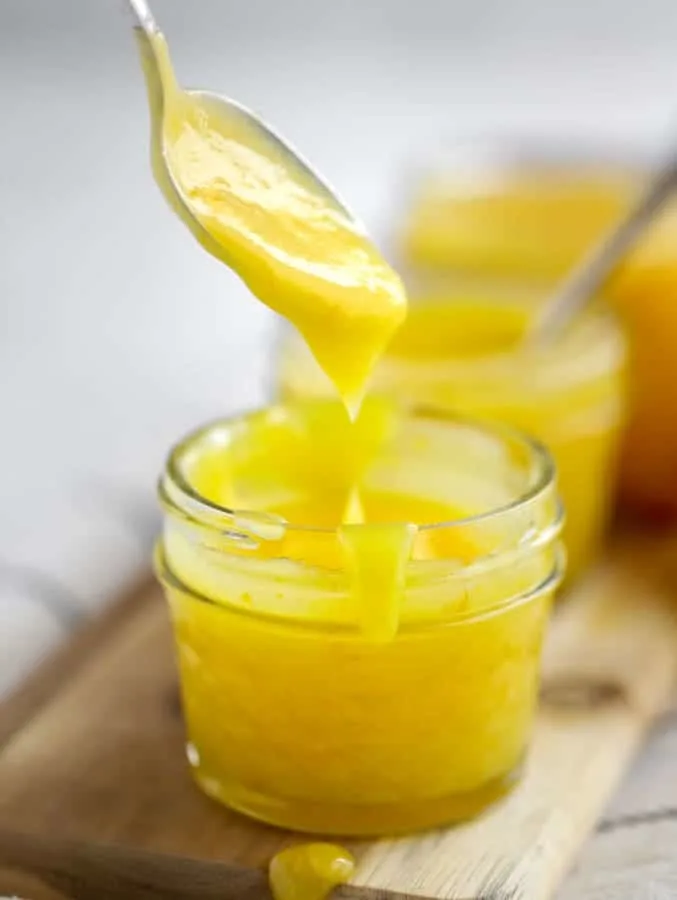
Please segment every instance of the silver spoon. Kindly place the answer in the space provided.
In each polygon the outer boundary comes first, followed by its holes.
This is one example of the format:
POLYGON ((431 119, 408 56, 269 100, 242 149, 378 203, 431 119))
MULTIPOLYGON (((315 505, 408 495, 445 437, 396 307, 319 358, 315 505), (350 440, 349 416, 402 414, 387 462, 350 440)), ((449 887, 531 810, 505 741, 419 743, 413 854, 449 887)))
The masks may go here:
POLYGON ((677 188, 677 157, 669 161, 657 174, 631 210, 585 257, 548 300, 537 319, 534 327, 527 337, 527 343, 544 346, 557 338, 594 297, 629 251, 643 234, 677 188))
MULTIPOLYGON (((193 214, 189 200, 183 193, 169 166, 165 150, 163 122, 165 103, 164 90, 153 38, 162 33, 146 0, 126 0, 133 15, 134 31, 138 43, 146 82, 151 118, 151 166, 156 181, 169 205, 188 227, 203 247, 214 256, 228 263, 226 252, 203 227, 193 214)), ((186 94, 207 100, 212 107, 221 107, 231 118, 237 116, 269 144, 275 157, 284 160, 290 171, 296 172, 307 188, 325 199, 327 203, 348 219, 359 233, 366 234, 365 228, 347 207, 331 187, 290 144, 250 110, 232 99, 208 91, 190 90, 186 94)))

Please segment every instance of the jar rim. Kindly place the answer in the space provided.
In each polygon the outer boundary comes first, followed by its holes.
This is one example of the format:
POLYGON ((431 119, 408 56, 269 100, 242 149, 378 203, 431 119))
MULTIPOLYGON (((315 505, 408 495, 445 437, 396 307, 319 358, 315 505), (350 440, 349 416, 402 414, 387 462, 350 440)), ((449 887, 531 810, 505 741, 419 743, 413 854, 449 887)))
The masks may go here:
MULTIPOLYGON (((311 404, 336 405, 339 401, 320 398, 275 403, 211 421, 189 432, 170 449, 158 487, 159 498, 163 507, 176 510, 208 528, 223 530, 225 523, 231 523, 236 533, 248 516, 260 520, 261 516, 269 516, 272 524, 277 518, 287 534, 335 534, 338 528, 292 523, 261 510, 227 507, 205 497, 191 484, 183 469, 186 454, 202 439, 220 429, 230 429, 237 423, 266 411, 283 410, 311 404)), ((509 514, 518 514, 552 489, 556 476, 556 466, 550 453, 542 442, 519 429, 506 424, 460 414, 427 404, 403 403, 398 408, 406 419, 425 420, 473 429, 476 433, 493 436, 504 445, 510 444, 526 453, 531 462, 526 486, 514 500, 475 514, 434 523, 416 524, 420 532, 432 532, 450 528, 460 528, 492 522, 509 514)), ((369 527, 370 523, 355 527, 369 527)))
MULTIPOLYGON (((408 621, 402 621, 401 632, 419 633, 426 631, 452 628, 501 615, 514 608, 532 602, 555 591, 562 583, 566 562, 566 551, 560 542, 555 549, 551 568, 542 578, 519 594, 515 594, 487 605, 446 615, 439 618, 408 621)), ((231 603, 227 604, 197 589, 173 571, 166 559, 166 551, 161 540, 157 542, 154 552, 154 568, 159 581, 167 588, 177 590, 194 600, 225 610, 231 615, 269 621, 287 629, 303 630, 307 635, 330 629, 335 638, 339 633, 335 623, 318 618, 310 620, 301 616, 285 616, 264 610, 256 610, 231 603)), ((346 635, 351 635, 352 628, 344 626, 343 630, 346 635)), ((467 578, 467 569, 461 577, 467 578)), ((557 535, 553 533, 550 537, 554 539, 557 535)))
MULTIPOLYGON (((492 367, 499 367, 501 374, 538 368, 540 374, 550 371, 558 376, 552 383, 546 379, 540 386, 542 390, 548 387, 561 391, 568 386, 591 380, 622 369, 627 359, 627 346, 616 315, 606 304, 597 302, 580 317, 578 323, 547 348, 547 354, 538 346, 522 349, 518 358, 514 348, 468 357, 451 356, 424 360, 398 356, 395 352, 385 357, 384 366, 398 367, 420 373, 423 380, 439 372, 451 375, 455 381, 474 381, 492 367)), ((463 279, 453 287, 448 281, 446 289, 440 286, 413 291, 420 296, 419 304, 426 308, 440 306, 458 309, 484 307, 488 309, 529 312, 542 296, 547 296, 548 290, 542 286, 529 285, 530 294, 520 296, 520 284, 478 279, 474 282, 463 279)), ((442 284, 445 276, 439 276, 442 284)))
POLYGON ((559 132, 548 135, 530 130, 512 130, 476 131, 450 137, 443 136, 426 152, 417 154, 409 160, 410 179, 419 183, 428 177, 442 178, 456 185, 467 182, 470 175, 482 181, 497 174, 529 172, 546 173, 550 171, 601 174, 605 177, 646 177, 661 159, 655 148, 643 143, 628 146, 627 141, 610 141, 605 138, 559 132))

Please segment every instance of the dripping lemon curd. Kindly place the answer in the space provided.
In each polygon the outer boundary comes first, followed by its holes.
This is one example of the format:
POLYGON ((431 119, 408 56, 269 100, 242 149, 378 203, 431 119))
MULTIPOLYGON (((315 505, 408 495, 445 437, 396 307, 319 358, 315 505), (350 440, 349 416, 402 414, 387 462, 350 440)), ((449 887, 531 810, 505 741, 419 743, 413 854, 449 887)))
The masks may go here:
POLYGON ((225 107, 206 95, 184 92, 176 82, 164 38, 158 34, 154 42, 164 88, 163 133, 166 163, 190 211, 210 237, 220 258, 243 278, 254 294, 298 328, 346 404, 355 412, 362 397, 371 369, 406 314, 406 299, 401 279, 382 259, 362 229, 283 147, 263 135, 236 107, 225 107))
MULTIPOLYGON (((513 289, 487 279, 455 278, 432 280, 427 291, 419 288, 412 298, 407 318, 372 375, 373 388, 402 402, 421 403, 482 418, 501 420, 535 435, 547 445, 558 466, 558 486, 568 515, 564 535, 568 558, 567 579, 581 575, 598 554, 606 532, 613 494, 620 436, 626 417, 626 349, 621 331, 606 311, 595 309, 581 316, 565 335, 548 347, 524 346, 525 335, 542 300, 542 291, 521 286, 513 289)), ((284 398, 331 395, 331 385, 296 335, 286 332, 279 357, 279 389, 284 398)))

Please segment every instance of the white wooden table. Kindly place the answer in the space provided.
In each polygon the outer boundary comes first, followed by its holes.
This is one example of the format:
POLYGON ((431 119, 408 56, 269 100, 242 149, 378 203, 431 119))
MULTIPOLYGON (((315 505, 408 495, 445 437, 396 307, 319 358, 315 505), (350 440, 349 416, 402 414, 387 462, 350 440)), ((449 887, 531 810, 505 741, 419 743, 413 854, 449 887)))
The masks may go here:
POLYGON ((560 892, 559 900, 673 900, 677 895, 677 705, 657 725, 648 744, 581 855, 578 864, 560 892))

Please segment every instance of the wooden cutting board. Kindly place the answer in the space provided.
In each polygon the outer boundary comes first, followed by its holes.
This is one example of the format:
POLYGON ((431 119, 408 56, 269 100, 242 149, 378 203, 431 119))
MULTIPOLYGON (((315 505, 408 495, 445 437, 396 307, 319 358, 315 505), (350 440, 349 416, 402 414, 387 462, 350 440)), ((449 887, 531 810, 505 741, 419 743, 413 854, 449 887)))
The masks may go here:
MULTIPOLYGON (((249 822, 209 801, 193 786, 184 761, 181 712, 167 616, 159 589, 147 583, 77 638, 0 709, 0 893, 20 894, 30 900, 103 900, 161 898, 268 898, 265 867, 276 850, 302 838, 249 822)), ((541 705, 526 776, 515 793, 485 816, 468 825, 408 838, 352 844, 360 862, 354 882, 336 893, 346 900, 422 897, 455 900, 543 900, 552 896, 632 760, 654 718, 668 707, 677 675, 677 537, 625 536, 616 540, 607 557, 558 611, 552 624, 546 650, 541 705)), ((576 898, 602 898, 579 883, 576 898)), ((605 833, 625 832, 610 822, 605 833)), ((677 786, 677 758, 672 773, 677 786)))

